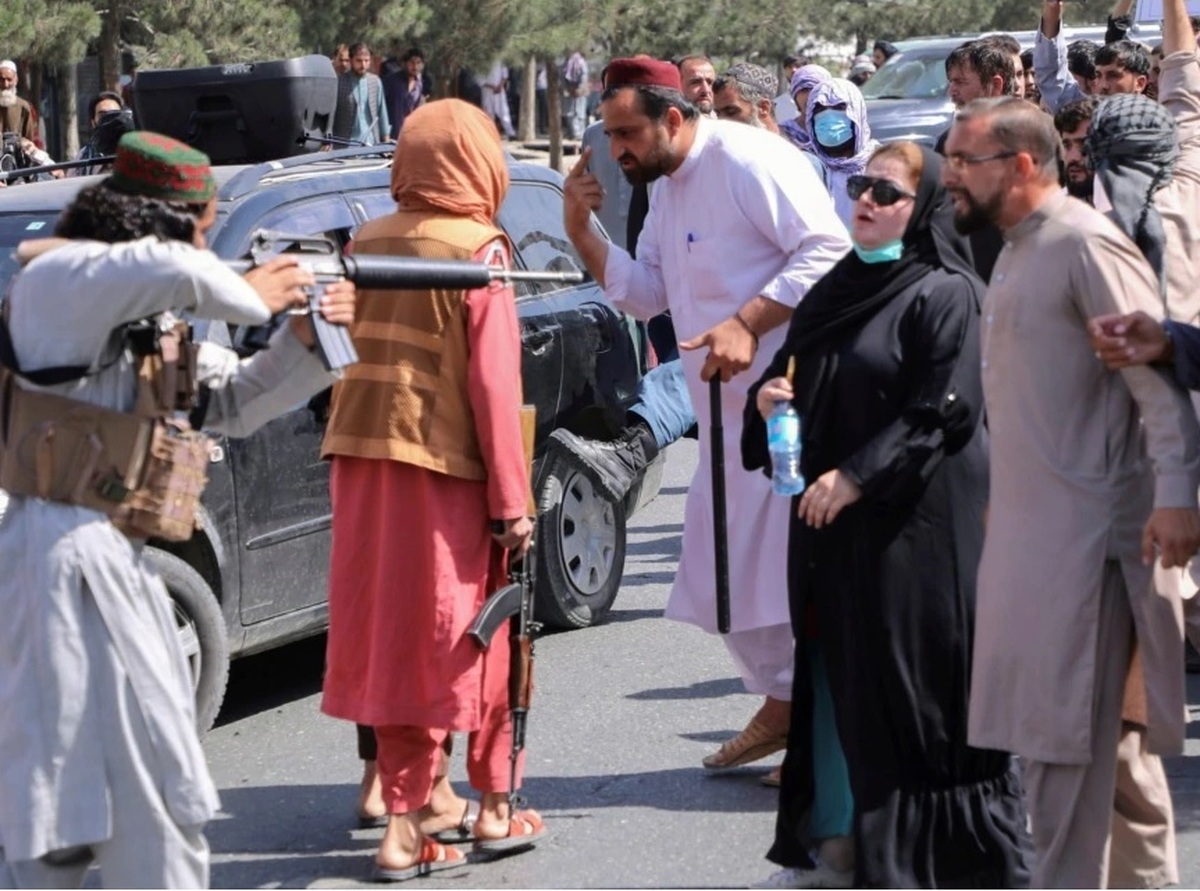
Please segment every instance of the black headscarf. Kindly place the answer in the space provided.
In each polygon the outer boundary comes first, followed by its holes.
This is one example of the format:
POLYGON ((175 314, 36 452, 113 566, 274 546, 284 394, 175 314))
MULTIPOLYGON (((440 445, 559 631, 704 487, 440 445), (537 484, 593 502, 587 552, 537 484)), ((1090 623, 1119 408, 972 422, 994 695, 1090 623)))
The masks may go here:
POLYGON ((758 382, 750 390, 744 416, 742 443, 743 464, 747 470, 769 466, 764 424, 756 405, 759 388, 768 380, 784 375, 789 357, 795 355, 797 363, 793 383, 795 407, 805 421, 805 440, 811 451, 813 434, 824 427, 823 414, 831 408, 827 394, 837 366, 837 354, 844 334, 861 327, 896 297, 939 268, 964 276, 964 287, 978 308, 985 288, 974 269, 969 242, 954 230, 952 201, 941 183, 942 157, 931 149, 922 145, 923 168, 917 189, 913 213, 903 237, 904 248, 900 260, 868 265, 851 251, 814 285, 793 313, 786 340, 758 382))

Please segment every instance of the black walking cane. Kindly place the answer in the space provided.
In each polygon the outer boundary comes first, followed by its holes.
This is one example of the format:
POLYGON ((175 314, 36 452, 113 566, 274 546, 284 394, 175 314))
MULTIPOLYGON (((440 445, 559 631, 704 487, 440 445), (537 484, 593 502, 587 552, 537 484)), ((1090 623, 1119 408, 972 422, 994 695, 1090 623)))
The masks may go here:
POLYGON ((721 390, 721 380, 719 371, 715 371, 709 383, 710 391, 710 418, 712 480, 717 626, 719 633, 729 633, 731 624, 730 609, 729 564, 726 522, 726 489, 721 390))

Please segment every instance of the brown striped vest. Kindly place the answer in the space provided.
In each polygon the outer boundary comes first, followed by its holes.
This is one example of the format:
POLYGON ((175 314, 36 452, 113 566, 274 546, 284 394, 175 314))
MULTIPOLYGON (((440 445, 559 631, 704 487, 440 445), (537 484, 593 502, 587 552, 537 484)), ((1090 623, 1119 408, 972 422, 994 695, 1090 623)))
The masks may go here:
MULTIPOLYGON (((352 336, 360 358, 334 387, 331 414, 322 448, 322 457, 340 455, 400 461, 464 479, 483 480, 488 476, 482 459, 467 389, 468 357, 465 293, 460 290, 382 291, 360 290, 352 336)), ((442 259, 469 260, 489 242, 506 237, 497 229, 460 218, 413 212, 400 212, 365 224, 355 238, 355 253, 442 259)))

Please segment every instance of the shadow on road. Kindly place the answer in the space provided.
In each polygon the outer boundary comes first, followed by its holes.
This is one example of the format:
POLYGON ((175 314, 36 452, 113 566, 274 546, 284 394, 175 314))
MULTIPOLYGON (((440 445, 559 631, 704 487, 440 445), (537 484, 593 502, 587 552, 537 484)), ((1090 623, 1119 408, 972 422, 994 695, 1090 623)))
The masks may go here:
POLYGON ((276 708, 318 693, 321 688, 324 667, 326 634, 310 638, 265 652, 236 660, 231 664, 230 677, 226 698, 216 723, 219 726, 276 708))
POLYGON ((720 698, 745 692, 744 686, 740 678, 732 677, 731 678, 712 680, 694 683, 687 686, 649 689, 630 694, 627 698, 635 700, 686 700, 710 698, 720 698))
POLYGON ((641 532, 640 535, 646 535, 650 533, 663 533, 658 537, 626 544, 626 557, 634 556, 643 558, 657 556, 662 558, 660 562, 676 562, 680 556, 681 547, 682 527, 675 527, 680 531, 671 531, 671 527, 652 527, 641 532))
MULTIPOLYGON (((256 855, 318 857, 336 852, 370 852, 376 848, 383 829, 358 830, 352 823, 358 783, 348 782, 343 784, 235 787, 221 790, 221 817, 209 824, 206 833, 214 855, 239 858, 256 855)), ((654 810, 722 813, 771 812, 777 807, 778 793, 758 782, 768 768, 756 767, 713 773, 696 766, 621 774, 594 774, 575 776, 527 776, 521 792, 544 814, 551 829, 556 821, 582 818, 598 808, 649 808, 654 810)), ((464 781, 454 783, 460 795, 478 797, 464 781)), ((214 885, 219 885, 218 865, 214 865, 214 885)))

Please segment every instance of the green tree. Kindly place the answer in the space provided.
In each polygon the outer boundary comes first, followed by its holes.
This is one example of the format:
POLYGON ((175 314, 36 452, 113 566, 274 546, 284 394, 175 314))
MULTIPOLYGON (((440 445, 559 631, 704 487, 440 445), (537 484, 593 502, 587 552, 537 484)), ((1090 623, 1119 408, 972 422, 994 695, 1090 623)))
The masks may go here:
POLYGON ((720 0, 701 6, 680 3, 675 0, 650 0, 646 2, 615 0, 610 7, 608 20, 602 32, 604 49, 609 57, 626 56, 641 52, 661 58, 672 58, 691 53, 701 53, 720 60, 746 60, 772 65, 783 55, 795 48, 800 32, 797 24, 815 3, 811 0, 786 0, 756 5, 720 0))
POLYGON ((562 94, 559 73, 559 64, 577 49, 588 55, 605 23, 607 10, 603 0, 528 0, 518 8, 513 36, 508 47, 508 56, 525 60, 522 99, 517 127, 520 138, 528 140, 535 136, 535 77, 538 65, 546 68, 550 164, 555 169, 561 169, 563 156, 562 109, 562 94))
POLYGON ((377 52, 384 53, 397 49, 402 42, 409 39, 423 28, 434 7, 422 7, 417 0, 308 0, 285 0, 299 16, 301 38, 305 46, 316 52, 328 54, 340 43, 365 42, 377 52))
POLYGON ((405 33, 405 37, 420 44, 437 85, 437 95, 456 95, 456 78, 461 66, 485 69, 509 50, 509 42, 516 32, 521 6, 520 0, 453 0, 437 6, 435 14, 424 16, 405 33))
POLYGON ((138 64, 144 67, 167 68, 190 67, 242 61, 258 61, 296 56, 302 52, 299 15, 280 0, 174 0, 170 3, 144 2, 139 17, 151 39, 147 45, 137 48, 138 64))

